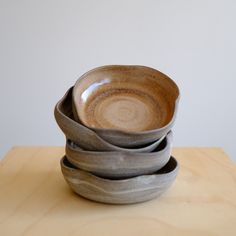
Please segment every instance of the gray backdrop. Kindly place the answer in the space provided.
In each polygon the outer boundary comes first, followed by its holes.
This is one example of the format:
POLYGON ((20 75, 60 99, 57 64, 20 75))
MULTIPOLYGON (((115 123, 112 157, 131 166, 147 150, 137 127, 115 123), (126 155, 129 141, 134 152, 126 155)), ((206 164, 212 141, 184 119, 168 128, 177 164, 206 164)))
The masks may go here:
POLYGON ((13 145, 64 145, 64 138, 54 121, 53 109, 56 102, 76 80, 83 73, 92 68, 106 64, 139 64, 154 67, 167 74, 175 80, 181 89, 181 99, 178 117, 174 130, 175 134, 175 146, 221 146, 236 161, 236 147, 234 139, 236 114, 235 110, 236 94, 235 90, 236 70, 235 60, 236 50, 236 26, 236 1, 228 1, 204 0, 196 1, 186 0, 173 1, 169 0, 157 1, 144 0, 140 1, 129 1, 125 0, 113 1, 106 0, 94 1, 89 0, 83 1, 42 1, 7 1, 0 0, 0 67, 1 117, 0 128, 1 132, 0 153, 1 158, 13 145))

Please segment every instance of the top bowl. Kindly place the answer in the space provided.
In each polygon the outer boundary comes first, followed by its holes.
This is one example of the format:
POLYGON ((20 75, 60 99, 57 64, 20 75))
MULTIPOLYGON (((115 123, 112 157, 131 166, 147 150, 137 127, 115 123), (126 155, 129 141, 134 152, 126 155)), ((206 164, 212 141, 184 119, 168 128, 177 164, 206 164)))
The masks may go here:
POLYGON ((124 148, 111 144, 105 140, 100 137, 97 133, 83 125, 75 121, 72 112, 72 92, 73 86, 67 92, 61 100, 55 105, 54 113, 56 121, 61 129, 65 135, 67 139, 69 139, 85 150, 96 151, 109 151, 132 152, 136 152, 145 153, 150 152, 157 148, 165 137, 165 136, 153 142, 146 145, 135 147, 137 148, 124 148))
POLYGON ((94 69, 84 74, 76 83, 72 93, 73 103, 73 111, 75 119, 96 132, 101 137, 112 144, 124 147, 133 147, 146 144, 154 141, 166 135, 170 130, 173 125, 176 115, 179 98, 179 90, 177 86, 169 77, 158 71, 149 67, 139 66, 112 65, 110 66, 105 66, 94 69))

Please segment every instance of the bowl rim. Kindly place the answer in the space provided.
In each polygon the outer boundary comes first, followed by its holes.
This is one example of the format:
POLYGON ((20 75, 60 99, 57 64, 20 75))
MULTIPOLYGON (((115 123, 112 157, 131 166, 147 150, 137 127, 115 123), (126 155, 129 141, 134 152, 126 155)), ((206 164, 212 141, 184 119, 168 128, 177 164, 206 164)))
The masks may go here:
POLYGON ((158 171, 151 174, 147 174, 131 177, 127 177, 119 179, 114 179, 104 178, 91 173, 92 172, 85 171, 76 167, 70 167, 63 162, 66 160, 73 166, 67 159, 66 155, 65 155, 61 158, 60 163, 63 173, 63 168, 70 172, 70 173, 79 174, 83 174, 89 177, 93 180, 98 181, 105 183, 114 183, 119 184, 132 181, 138 181, 141 179, 150 179, 150 177, 153 178, 164 176, 172 175, 179 170, 179 164, 175 157, 174 157, 171 155, 167 163, 159 170, 158 171), (174 162, 175 166, 168 171, 169 172, 161 173, 157 173, 166 167, 166 165, 168 165, 170 161, 174 162))
POLYGON ((79 77, 73 87, 72 92, 72 106, 74 107, 76 114, 76 116, 74 115, 78 122, 82 123, 82 124, 88 128, 93 130, 96 132, 109 132, 126 135, 138 135, 149 134, 157 132, 157 131, 160 132, 164 130, 173 123, 176 117, 176 116, 178 105, 180 98, 180 91, 178 85, 167 75, 158 70, 151 67, 140 65, 135 64, 137 65, 128 64, 130 65, 120 64, 115 64, 113 65, 105 65, 97 67, 86 72, 79 77), (75 99, 75 93, 76 89, 80 84, 81 80, 83 79, 89 74, 98 70, 105 68, 109 68, 110 67, 124 67, 122 68, 134 67, 148 69, 159 73, 168 79, 176 87, 177 91, 177 96, 175 100, 174 110, 173 115, 171 119, 166 125, 156 129, 147 130, 136 132, 138 131, 126 131, 117 129, 109 128, 98 128, 89 126, 83 123, 77 114, 78 114, 78 110, 74 103, 75 99))
MULTIPOLYGON (((157 147, 164 141, 166 140, 166 145, 160 150, 155 152, 154 150, 150 152, 145 153, 137 152, 132 152, 114 151, 94 151, 86 150, 78 146, 78 144, 76 148, 69 144, 69 141, 74 142, 72 141, 67 139, 66 142, 66 148, 68 148, 73 151, 86 154, 98 155, 107 155, 107 153, 111 154, 112 155, 120 153, 125 153, 126 155, 139 156, 144 156, 142 155, 149 156, 156 155, 157 153, 160 154, 164 153, 172 144, 173 138, 173 132, 170 130, 163 138, 160 143, 157 147)), ((155 143, 154 141, 153 144, 155 143)))

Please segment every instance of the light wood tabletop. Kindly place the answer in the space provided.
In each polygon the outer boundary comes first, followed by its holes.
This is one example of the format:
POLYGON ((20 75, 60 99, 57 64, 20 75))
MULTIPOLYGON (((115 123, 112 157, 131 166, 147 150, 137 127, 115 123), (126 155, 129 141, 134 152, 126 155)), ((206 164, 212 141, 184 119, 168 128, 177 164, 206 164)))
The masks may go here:
POLYGON ((59 160, 64 155, 64 148, 60 147, 13 147, 0 163, 0 236, 35 235, 58 235, 77 235, 90 236, 97 235, 106 236, 143 235, 147 236, 152 235, 179 235, 183 236, 216 235, 236 236, 236 166, 226 155, 221 148, 173 148, 173 154, 180 163, 180 169, 178 177, 170 189, 159 198, 144 203, 131 205, 109 205, 93 202, 80 197, 72 192, 64 180, 60 170, 59 160))

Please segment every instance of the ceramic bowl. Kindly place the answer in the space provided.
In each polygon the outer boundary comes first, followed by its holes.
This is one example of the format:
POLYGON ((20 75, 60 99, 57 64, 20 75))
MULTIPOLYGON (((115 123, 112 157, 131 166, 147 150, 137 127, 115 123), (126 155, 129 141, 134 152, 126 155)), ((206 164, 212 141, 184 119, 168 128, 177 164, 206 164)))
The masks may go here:
POLYGON ((172 139, 173 136, 171 130, 166 137, 156 149, 149 153, 139 153, 117 152, 105 152, 87 151, 82 149, 67 139, 66 150, 66 154, 68 161, 78 168, 83 170, 88 171, 98 176, 109 178, 118 178, 131 177, 139 175, 149 174, 158 170, 162 168, 168 161, 171 155, 172 139))
POLYGON ((159 196, 167 190, 176 178, 178 171, 178 164, 175 158, 171 157, 168 162, 163 168, 156 172, 150 175, 142 175, 137 177, 120 179, 118 180, 113 180, 106 178, 102 178, 85 171, 78 169, 69 162, 66 157, 63 157, 61 161, 61 168, 65 179, 71 188, 78 194, 86 198, 99 202, 114 204, 126 204, 142 202, 152 199, 159 196))
POLYGON ((174 123, 177 111, 179 96, 179 90, 176 84, 166 75, 154 69, 148 67, 140 66, 111 65, 97 68, 90 71, 81 76, 76 83, 72 95, 74 116, 76 120, 93 130, 101 137, 108 142, 121 147, 134 147, 152 142, 166 135, 170 130, 174 123))
POLYGON ((134 148, 122 148, 109 143, 103 139, 97 134, 92 130, 75 121, 73 116, 72 109, 72 88, 70 88, 61 100, 56 104, 54 111, 55 118, 59 126, 64 133, 67 139, 71 140, 82 148, 86 150, 95 151, 112 151, 135 152, 148 152, 152 151, 157 148, 157 147, 161 142, 164 138, 164 136, 157 140, 145 146, 134 148))

